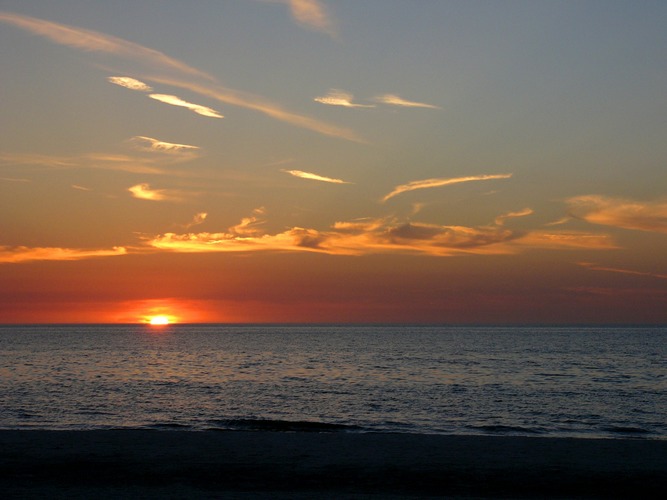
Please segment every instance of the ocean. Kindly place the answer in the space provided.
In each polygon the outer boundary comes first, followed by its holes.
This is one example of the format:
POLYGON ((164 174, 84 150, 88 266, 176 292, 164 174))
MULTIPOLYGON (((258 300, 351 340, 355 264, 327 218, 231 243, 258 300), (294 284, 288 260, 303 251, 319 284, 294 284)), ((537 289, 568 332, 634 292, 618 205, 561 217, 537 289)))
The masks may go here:
POLYGON ((273 325, 210 325, 58 325, 0 326, 0 429, 94 430, 101 429, 258 430, 336 432, 382 432, 467 435, 476 434, 569 437, 667 439, 667 327, 520 327, 273 325))

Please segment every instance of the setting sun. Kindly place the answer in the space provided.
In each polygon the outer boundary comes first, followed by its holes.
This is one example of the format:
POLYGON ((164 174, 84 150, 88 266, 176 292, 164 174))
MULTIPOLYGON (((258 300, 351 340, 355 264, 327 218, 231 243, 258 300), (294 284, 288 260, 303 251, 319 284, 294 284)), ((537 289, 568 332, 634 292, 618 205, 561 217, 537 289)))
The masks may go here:
POLYGON ((167 316, 163 315, 157 315, 159 316, 154 316, 150 318, 149 323, 152 325, 166 325, 170 324, 170 320, 167 316))

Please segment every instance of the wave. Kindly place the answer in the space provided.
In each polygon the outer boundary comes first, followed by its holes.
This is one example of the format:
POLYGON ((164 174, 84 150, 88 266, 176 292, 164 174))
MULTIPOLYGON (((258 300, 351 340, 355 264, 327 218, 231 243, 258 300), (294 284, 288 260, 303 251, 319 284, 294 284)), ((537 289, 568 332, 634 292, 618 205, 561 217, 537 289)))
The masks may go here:
POLYGON ((80 410, 76 412, 75 413, 79 415, 92 416, 110 416, 114 414, 109 412, 104 411, 92 410, 80 410))
POLYGON ((640 434, 650 434, 650 431, 646 429, 638 427, 622 426, 607 426, 602 428, 603 431, 612 433, 617 434, 631 434, 635 435, 640 434))
POLYGON ((481 431, 489 433, 500 434, 544 434, 542 430, 533 428, 518 426, 514 426, 495 424, 489 425, 466 425, 465 427, 472 430, 481 431))
POLYGON ((296 421, 265 419, 221 419, 217 420, 210 420, 208 423, 214 426, 210 430, 235 430, 258 431, 299 432, 342 432, 359 431, 363 429, 358 426, 352 425, 310 421, 296 421))
POLYGON ((147 425, 146 428, 158 430, 184 430, 193 429, 193 427, 187 424, 173 423, 166 422, 164 423, 155 423, 147 425))

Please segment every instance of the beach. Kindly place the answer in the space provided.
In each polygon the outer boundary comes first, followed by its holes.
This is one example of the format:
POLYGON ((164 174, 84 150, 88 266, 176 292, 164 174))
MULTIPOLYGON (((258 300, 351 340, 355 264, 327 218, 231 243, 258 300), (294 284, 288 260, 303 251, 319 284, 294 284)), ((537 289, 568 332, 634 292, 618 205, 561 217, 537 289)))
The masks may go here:
POLYGON ((144 430, 48 431, 9 431, 0 431, 0 496, 4 498, 225 498, 408 498, 413 497, 490 498, 647 498, 667 489, 667 441, 653 440, 554 438, 510 436, 472 436, 329 432, 164 431, 144 430))

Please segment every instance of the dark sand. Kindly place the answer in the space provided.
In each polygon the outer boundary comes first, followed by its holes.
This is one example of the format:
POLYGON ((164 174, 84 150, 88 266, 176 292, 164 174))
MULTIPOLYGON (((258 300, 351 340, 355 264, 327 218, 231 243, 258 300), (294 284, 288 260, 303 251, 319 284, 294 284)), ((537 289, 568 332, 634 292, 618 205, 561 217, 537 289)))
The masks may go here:
POLYGON ((528 437, 438 436, 397 434, 254 432, 119 431, 0 431, 0 498, 409 498, 422 496, 492 498, 661 498, 667 488, 667 441, 547 438, 528 437))

